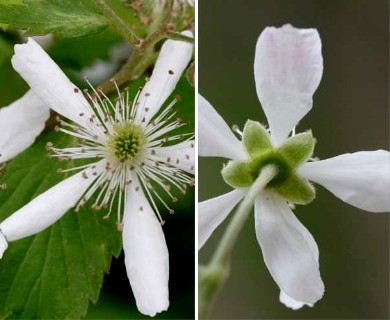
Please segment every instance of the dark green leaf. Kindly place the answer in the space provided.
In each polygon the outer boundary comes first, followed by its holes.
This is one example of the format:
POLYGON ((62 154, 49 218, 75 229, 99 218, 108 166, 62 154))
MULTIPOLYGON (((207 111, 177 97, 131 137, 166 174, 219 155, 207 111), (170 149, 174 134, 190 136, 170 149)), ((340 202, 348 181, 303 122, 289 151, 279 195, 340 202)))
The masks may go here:
POLYGON ((97 33, 105 29, 108 25, 106 18, 94 4, 92 0, 85 0, 81 1, 75 0, 25 0, 23 5, 12 2, 1 3, 0 8, 0 23, 5 23, 14 28, 27 30, 26 35, 40 35, 52 33, 65 37, 74 37, 85 36, 97 33))
MULTIPOLYGON (((51 227, 32 237, 9 243, 9 247, 0 263, 0 317, 21 318, 38 318, 42 319, 53 318, 80 318, 86 314, 90 302, 96 303, 98 298, 103 279, 103 273, 109 270, 112 255, 119 256, 121 249, 121 234, 115 228, 115 218, 105 220, 101 219, 105 213, 93 211, 87 207, 76 213, 72 209, 61 219, 51 227)), ((69 137, 55 133, 41 137, 36 144, 11 162, 2 181, 8 183, 8 189, 0 191, 0 219, 1 221, 28 201, 64 178, 63 174, 56 173, 59 167, 63 168, 69 164, 47 157, 45 146, 46 142, 50 140, 58 144, 69 144, 69 137)))
POLYGON ((16 99, 22 96, 25 91, 27 90, 27 86, 23 79, 21 79, 12 67, 11 62, 11 58, 13 54, 13 43, 9 42, 6 38, 2 32, 0 32, 0 82, 3 86, 3 90, 0 91, 0 108, 5 106, 12 102, 16 99), (8 84, 7 85, 5 90, 4 84, 8 84))

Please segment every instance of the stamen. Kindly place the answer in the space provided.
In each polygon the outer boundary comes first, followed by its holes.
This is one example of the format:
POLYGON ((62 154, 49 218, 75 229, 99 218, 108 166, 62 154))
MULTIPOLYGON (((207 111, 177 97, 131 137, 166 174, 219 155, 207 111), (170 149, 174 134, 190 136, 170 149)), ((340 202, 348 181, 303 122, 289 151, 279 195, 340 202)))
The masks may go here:
POLYGON ((239 126, 235 124, 233 125, 232 126, 232 131, 239 135, 241 138, 243 134, 243 133, 239 128, 239 126))
MULTIPOLYGON (((63 173, 79 170, 91 170, 82 173, 82 178, 91 180, 91 185, 80 200, 75 210, 77 211, 97 192, 97 197, 91 206, 93 210, 108 209, 107 214, 102 218, 109 219, 115 202, 117 205, 117 229, 123 228, 121 223, 127 192, 144 192, 161 224, 165 223, 158 209, 156 201, 160 202, 171 215, 175 212, 168 205, 156 188, 164 192, 176 203, 177 199, 171 194, 171 185, 185 192, 185 186, 194 183, 187 173, 174 166, 182 161, 190 160, 190 154, 183 154, 179 159, 175 156, 165 156, 161 159, 157 156, 159 147, 163 144, 192 139, 195 135, 191 133, 168 135, 173 131, 189 123, 177 116, 178 112, 172 108, 181 99, 178 95, 150 122, 151 106, 147 103, 154 92, 148 92, 141 96, 142 88, 138 90, 134 100, 130 101, 129 89, 120 94, 119 87, 114 83, 118 93, 117 99, 113 102, 102 92, 95 89, 87 79, 91 93, 84 91, 92 106, 85 106, 85 109, 77 111, 82 124, 75 124, 59 118, 59 124, 55 129, 81 140, 77 146, 63 149, 55 148, 52 142, 47 143, 46 148, 52 152, 52 156, 62 160, 68 161, 80 159, 97 159, 98 163, 90 163, 58 170, 63 173), (135 185, 137 176, 140 183, 135 185)), ((144 211, 145 206, 139 206, 140 211, 144 211)), ((165 85, 169 85, 169 78, 165 85)))

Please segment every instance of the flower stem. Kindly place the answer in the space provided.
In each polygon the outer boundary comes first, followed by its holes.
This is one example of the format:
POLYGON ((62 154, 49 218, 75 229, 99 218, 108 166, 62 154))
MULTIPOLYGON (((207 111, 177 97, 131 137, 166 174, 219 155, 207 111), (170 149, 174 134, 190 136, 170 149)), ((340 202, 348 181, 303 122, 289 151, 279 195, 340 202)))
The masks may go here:
POLYGON ((239 206, 234 216, 230 222, 215 252, 214 253, 208 266, 199 268, 199 319, 205 319, 212 306, 212 303, 218 291, 227 277, 229 267, 227 264, 227 259, 237 239, 239 233, 252 210, 254 202, 256 198, 270 181, 277 175, 277 170, 275 166, 271 165, 267 165, 262 170, 258 177, 252 185, 244 199, 239 206))
POLYGON ((106 94, 108 94, 115 91, 116 89, 114 82, 120 87, 127 82, 135 80, 139 78, 152 63, 156 60, 157 54, 154 49, 154 46, 160 41, 164 39, 169 38, 176 40, 184 41, 193 43, 194 39, 177 33, 166 31, 166 28, 163 24, 160 29, 151 34, 143 41, 141 41, 139 45, 134 47, 133 53, 121 70, 110 80, 100 85, 98 89, 106 94))
POLYGON ((125 9, 119 1, 114 2, 111 0, 95 0, 95 2, 102 10, 104 14, 112 24, 124 38, 125 38, 133 45, 137 44, 140 40, 136 34, 131 27, 127 18, 124 14, 128 11, 126 7, 125 9))

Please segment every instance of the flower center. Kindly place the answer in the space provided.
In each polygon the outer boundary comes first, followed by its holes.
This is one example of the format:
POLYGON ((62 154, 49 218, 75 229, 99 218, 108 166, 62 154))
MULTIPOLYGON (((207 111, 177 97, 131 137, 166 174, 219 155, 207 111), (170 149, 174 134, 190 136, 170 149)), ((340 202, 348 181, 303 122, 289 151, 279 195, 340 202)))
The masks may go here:
POLYGON ((303 163, 307 161, 313 152, 315 141, 310 131, 292 136, 285 141, 282 145, 276 148, 273 146, 267 131, 259 123, 252 121, 248 121, 244 129, 242 137, 243 145, 249 158, 245 161, 230 161, 222 170, 222 176, 225 182, 234 188, 247 188, 251 186, 257 178, 264 167, 271 164, 277 171, 277 175, 267 184, 266 189, 278 193, 291 203, 305 204, 313 200, 315 195, 314 190, 307 180, 298 176, 296 172, 296 168, 303 163))
POLYGON ((131 160, 137 157, 141 153, 145 146, 147 140, 144 134, 141 126, 126 122, 122 122, 114 125, 113 132, 112 136, 108 139, 108 146, 110 153, 115 155, 115 157, 121 161, 131 160))
POLYGON ((250 171, 253 181, 257 178, 261 170, 267 165, 274 165, 277 169, 277 175, 269 182, 268 186, 276 185, 284 182, 288 177, 291 173, 292 169, 285 160, 278 152, 273 150, 253 159, 249 163, 250 171))

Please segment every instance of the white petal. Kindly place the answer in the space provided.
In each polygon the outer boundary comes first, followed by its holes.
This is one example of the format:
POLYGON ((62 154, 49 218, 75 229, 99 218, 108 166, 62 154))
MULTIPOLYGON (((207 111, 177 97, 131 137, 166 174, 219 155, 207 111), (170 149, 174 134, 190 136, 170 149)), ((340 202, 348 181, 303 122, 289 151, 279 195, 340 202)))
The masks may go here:
POLYGON ((2 131, 0 137, 0 162, 5 162, 12 158, 30 146, 45 127, 45 123, 50 114, 48 106, 47 106, 30 90, 25 95, 8 106, 0 109, 0 127, 2 131))
POLYGON ((0 224, 0 228, 8 241, 14 241, 37 233, 45 229, 50 226, 62 217, 69 209, 73 207, 82 196, 94 180, 92 172, 97 170, 101 166, 97 165, 97 168, 93 170, 89 168, 82 171, 62 181, 53 187, 38 196, 26 205, 14 213, 0 224), (83 173, 87 175, 87 179, 83 177, 83 173))
POLYGON ((303 165, 297 172, 308 179, 323 185, 336 196, 346 202, 361 209, 372 212, 390 212, 390 152, 383 150, 365 151, 349 154, 345 154, 325 160, 310 162, 303 165))
POLYGON ((242 144, 235 136, 226 123, 209 102, 198 93, 198 142, 199 149, 198 151, 200 156, 221 157, 236 160, 245 160, 247 156, 243 148, 242 144))
POLYGON ((284 304, 286 306, 294 310, 297 310, 301 308, 305 305, 306 305, 313 308, 314 304, 306 303, 295 300, 290 297, 282 291, 280 291, 280 297, 279 295, 280 302, 284 304))
POLYGON ((138 310, 142 313, 150 316, 154 316, 158 313, 167 310, 169 306, 168 288, 169 272, 169 259, 168 252, 162 228, 157 218, 143 192, 139 185, 137 177, 135 183, 128 187, 126 194, 126 202, 123 223, 123 245, 127 274, 135 297, 138 310), (134 189, 138 187, 138 192, 134 189))
POLYGON ((198 203, 198 249, 199 251, 214 231, 224 220, 237 204, 245 195, 248 189, 235 189, 235 190, 217 197, 198 203))
MULTIPOLYGON (((145 119, 144 123, 147 124, 155 114, 156 114, 173 91, 183 72, 190 61, 192 55, 193 45, 190 43, 182 41, 168 40, 163 44, 151 76, 149 80, 145 85, 137 101, 142 111, 141 113, 137 114, 138 121, 145 119), (147 112, 145 112, 145 108, 149 108, 147 112)), ((192 32, 188 31, 185 31, 181 33, 188 37, 193 37, 192 32)))
POLYGON ((194 174, 194 167, 195 163, 194 158, 195 154, 194 150, 194 140, 188 140, 171 146, 154 148, 155 153, 156 154, 152 157, 158 161, 167 162, 176 167, 189 173, 194 174))
POLYGON ((51 108, 58 113, 71 120, 83 126, 88 126, 89 119, 93 113, 87 101, 80 90, 71 82, 56 64, 38 44, 33 39, 29 38, 27 44, 15 45, 15 53, 12 59, 12 64, 14 68, 23 78, 29 85, 36 95, 51 108))
POLYGON ((268 27, 262 32, 257 42, 255 58, 254 69, 257 93, 269 123, 274 144, 279 145, 283 142, 290 132, 312 107, 312 97, 320 82, 323 70, 323 63, 321 51, 321 42, 317 29, 297 29, 288 24, 280 28, 268 27))
POLYGON ((0 231, 0 259, 2 258, 4 253, 8 246, 8 243, 1 230, 0 231))
MULTIPOLYGON (((318 246, 314 239, 312 235, 307 229, 297 218, 293 213, 289 218, 289 222, 300 232, 305 239, 310 248, 313 255, 318 264, 319 261, 319 251, 318 246)), ((279 298, 281 303, 290 308, 296 310, 301 308, 306 305, 312 308, 315 304, 298 301, 290 297, 281 289, 279 298)))
POLYGON ((295 300, 307 303, 313 304, 323 296, 324 286, 320 276, 318 260, 314 252, 315 243, 312 237, 308 235, 307 229, 302 226, 296 218, 284 199, 278 195, 267 192, 265 192, 255 200, 255 213, 256 235, 262 250, 265 262, 273 278, 278 285, 287 295, 295 300))

